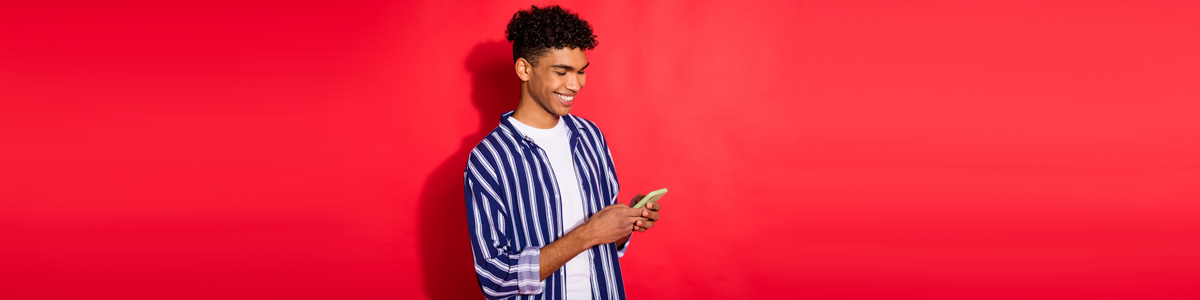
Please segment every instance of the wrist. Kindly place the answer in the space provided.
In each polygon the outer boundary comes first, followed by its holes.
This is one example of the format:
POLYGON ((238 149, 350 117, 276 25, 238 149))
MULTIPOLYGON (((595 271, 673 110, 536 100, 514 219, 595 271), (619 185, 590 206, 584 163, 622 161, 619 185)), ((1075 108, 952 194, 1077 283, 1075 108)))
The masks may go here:
POLYGON ((598 244, 595 240, 594 236, 590 229, 589 223, 585 223, 580 225, 574 230, 573 230, 567 234, 567 238, 572 238, 575 242, 574 244, 580 245, 582 249, 586 249, 598 244))

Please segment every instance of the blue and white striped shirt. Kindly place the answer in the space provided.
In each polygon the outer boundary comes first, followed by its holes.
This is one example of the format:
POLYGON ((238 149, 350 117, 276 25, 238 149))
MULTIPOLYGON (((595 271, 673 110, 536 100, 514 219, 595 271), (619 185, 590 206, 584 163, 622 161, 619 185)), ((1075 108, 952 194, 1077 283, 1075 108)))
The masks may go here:
MULTIPOLYGON (((563 267, 556 271, 544 281, 539 280, 539 250, 564 235, 559 189, 545 152, 534 141, 515 129, 508 119, 514 112, 510 111, 502 115, 499 126, 488 134, 472 151, 464 175, 464 189, 475 270, 483 293, 489 299, 502 299, 517 296, 513 299, 565 299, 566 293, 563 267)), ((605 207, 616 203, 619 187, 608 146, 602 134, 593 122, 573 115, 560 117, 569 130, 570 149, 587 217, 605 207)), ((594 298, 609 300, 625 299, 623 284, 618 258, 624 255, 625 248, 611 243, 594 246, 588 251, 591 264, 591 289, 594 298)))

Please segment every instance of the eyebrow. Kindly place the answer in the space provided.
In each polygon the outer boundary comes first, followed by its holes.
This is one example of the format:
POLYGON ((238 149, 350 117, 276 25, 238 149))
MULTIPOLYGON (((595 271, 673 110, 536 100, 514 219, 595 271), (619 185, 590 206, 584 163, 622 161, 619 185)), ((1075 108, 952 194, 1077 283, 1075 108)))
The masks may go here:
MULTIPOLYGON (((550 67, 555 68, 560 68, 564 69, 568 71, 575 71, 574 67, 562 64, 557 64, 550 67)), ((580 69, 580 71, 581 71, 585 69, 589 66, 590 66, 590 62, 580 69)))

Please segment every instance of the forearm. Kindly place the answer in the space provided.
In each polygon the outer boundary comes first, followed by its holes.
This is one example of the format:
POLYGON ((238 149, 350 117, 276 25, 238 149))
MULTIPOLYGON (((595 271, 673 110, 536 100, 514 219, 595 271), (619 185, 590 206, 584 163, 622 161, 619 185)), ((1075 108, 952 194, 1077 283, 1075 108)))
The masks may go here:
POLYGON ((539 272, 540 280, 544 280, 568 262, 568 261, 594 245, 592 241, 588 238, 586 234, 578 230, 574 230, 565 235, 561 238, 541 248, 541 254, 539 260, 539 272))

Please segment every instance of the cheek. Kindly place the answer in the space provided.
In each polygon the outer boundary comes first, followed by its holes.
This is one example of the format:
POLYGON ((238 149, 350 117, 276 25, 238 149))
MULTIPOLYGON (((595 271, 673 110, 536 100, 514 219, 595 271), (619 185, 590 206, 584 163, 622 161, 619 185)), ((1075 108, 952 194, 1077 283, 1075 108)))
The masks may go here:
POLYGON ((561 81, 553 74, 549 74, 548 76, 544 76, 540 82, 542 88, 548 93, 550 93, 557 88, 561 81))

